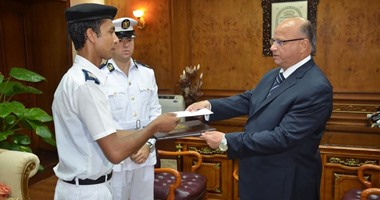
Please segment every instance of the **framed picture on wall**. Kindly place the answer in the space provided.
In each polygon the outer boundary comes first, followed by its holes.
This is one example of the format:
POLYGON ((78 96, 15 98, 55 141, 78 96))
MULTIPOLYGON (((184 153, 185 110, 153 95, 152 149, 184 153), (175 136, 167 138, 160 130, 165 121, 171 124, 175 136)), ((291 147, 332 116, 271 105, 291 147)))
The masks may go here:
POLYGON ((300 17, 308 19, 312 23, 314 31, 316 32, 316 20, 317 8, 318 0, 262 0, 263 14, 263 56, 270 56, 273 54, 270 50, 270 40, 273 36, 274 30, 279 23, 283 20, 287 18, 296 17, 300 17))

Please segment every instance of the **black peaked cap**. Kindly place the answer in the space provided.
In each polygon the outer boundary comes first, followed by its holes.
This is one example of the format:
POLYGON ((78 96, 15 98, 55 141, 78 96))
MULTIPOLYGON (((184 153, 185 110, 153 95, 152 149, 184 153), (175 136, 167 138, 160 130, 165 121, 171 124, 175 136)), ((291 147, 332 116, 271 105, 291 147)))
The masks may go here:
POLYGON ((93 3, 84 3, 82 4, 78 4, 74 6, 67 8, 65 12, 65 15, 68 23, 73 23, 92 20, 105 19, 110 19, 112 20, 115 16, 117 12, 117 8, 112 6, 93 3))

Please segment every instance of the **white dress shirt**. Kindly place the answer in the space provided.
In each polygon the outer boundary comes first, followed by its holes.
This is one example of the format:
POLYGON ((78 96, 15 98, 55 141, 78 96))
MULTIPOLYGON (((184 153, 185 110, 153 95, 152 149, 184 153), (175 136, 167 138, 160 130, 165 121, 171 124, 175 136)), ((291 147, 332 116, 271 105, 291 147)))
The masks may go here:
POLYGON ((107 159, 96 141, 117 131, 114 124, 108 103, 108 98, 103 84, 106 77, 97 67, 83 57, 76 55, 75 60, 73 65, 63 77, 55 92, 52 109, 54 120, 56 139, 59 158, 58 164, 54 167, 54 171, 58 178, 69 181, 75 178, 84 179, 96 179, 103 175, 108 174, 112 169, 113 164, 107 159))
MULTIPOLYGON (((126 130, 133 129, 140 129, 144 127, 161 114, 161 105, 159 104, 158 93, 158 89, 155 78, 154 71, 151 69, 136 62, 135 63, 131 57, 128 76, 122 71, 112 59, 107 62, 113 64, 113 69, 109 69, 108 67, 104 67, 101 69, 107 76, 105 84, 112 112, 113 118, 116 124, 117 129, 122 129, 126 130)), ((146 162, 139 164, 134 163, 129 157, 119 165, 115 165, 113 169, 117 171, 120 170, 133 170, 148 165, 154 165, 156 162, 156 154, 154 150, 149 156, 146 162)), ((149 142, 155 144, 155 140, 150 138, 149 142)))

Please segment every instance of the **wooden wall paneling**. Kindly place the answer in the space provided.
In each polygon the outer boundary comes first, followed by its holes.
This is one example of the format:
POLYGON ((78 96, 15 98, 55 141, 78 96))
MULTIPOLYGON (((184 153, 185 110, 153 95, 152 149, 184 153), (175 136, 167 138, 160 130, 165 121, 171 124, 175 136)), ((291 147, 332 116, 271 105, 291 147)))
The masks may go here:
POLYGON ((180 94, 178 85, 179 77, 186 66, 193 66, 197 64, 191 63, 190 56, 191 48, 188 38, 190 33, 191 23, 192 23, 190 6, 191 2, 187 0, 170 0, 169 3, 170 3, 171 15, 170 19, 171 27, 170 26, 171 32, 171 60, 173 72, 173 76, 172 85, 174 87, 172 91, 176 94, 180 94))
POLYGON ((146 11, 147 28, 137 31, 135 58, 141 58, 155 69, 160 92, 167 93, 171 92, 180 93, 177 83, 182 70, 187 66, 201 65, 201 70, 204 74, 204 84, 203 89, 205 98, 227 96, 241 92, 254 87, 264 73, 275 66, 271 57, 263 57, 261 52, 262 38, 262 10, 260 1, 254 1, 242 0, 238 3, 226 0, 218 1, 191 1, 187 0, 155 1, 153 6, 147 1, 132 0, 127 3, 123 1, 109 0, 105 3, 119 7, 118 17, 124 14, 130 15, 133 9, 150 6, 146 11), (159 54, 159 58, 152 61, 159 54), (152 18, 159 19, 154 22, 152 18))
POLYGON ((146 27, 142 30, 135 28, 136 35, 135 42, 135 48, 133 58, 143 63, 148 65, 154 69, 158 87, 160 93, 164 93, 173 94, 176 86, 176 81, 179 79, 174 77, 174 73, 171 53, 172 53, 171 46, 171 28, 170 4, 168 0, 159 0, 155 1, 141 0, 121 1, 115 0, 105 0, 106 4, 112 5, 118 7, 118 12, 116 18, 123 17, 134 17, 132 13, 134 9, 141 9, 145 10, 144 18, 146 22, 146 27))
MULTIPOLYGON (((178 92, 177 83, 179 74, 186 65, 192 65, 201 64, 201 70, 204 74, 204 85, 203 90, 205 99, 232 95, 253 88, 265 72, 276 66, 271 57, 262 57, 262 12, 261 1, 255 1, 241 0, 232 2, 227 0, 216 1, 188 0, 160 0, 153 3, 146 0, 141 1, 133 0, 128 2, 123 1, 110 0, 105 1, 116 6, 120 9, 119 15, 131 15, 133 9, 142 6, 152 6, 146 10, 147 27, 143 30, 138 30, 136 34, 140 35, 136 42, 136 57, 150 65, 156 70, 160 91, 171 92, 178 92)), ((334 94, 339 92, 365 94, 379 94, 375 81, 380 72, 378 64, 379 44, 380 31, 376 27, 379 7, 377 0, 367 0, 360 2, 350 0, 336 1, 320 0, 318 4, 317 27, 317 52, 315 57, 316 61, 332 82, 334 89, 334 94)))
POLYGON ((327 128, 322 139, 320 144, 327 144, 345 146, 352 146, 365 147, 376 148, 380 149, 380 132, 379 128, 358 128, 347 126, 327 126, 327 128))
MULTIPOLYGON (((30 19, 30 14, 28 11, 28 6, 22 3, 18 2, 4 0, 0 0, 0 25, 1 31, 0 35, 1 43, 1 54, 0 69, 3 74, 8 77, 10 71, 12 67, 17 67, 26 68, 31 70, 32 58, 30 55, 31 53, 31 49, 29 45, 29 41, 31 40, 30 19)), ((31 107, 35 105, 35 100, 33 95, 21 94, 14 97, 13 99, 22 102, 27 107, 31 107)), ((31 137, 34 135, 29 131, 25 131, 22 133, 31 137)), ((32 143, 32 148, 34 147, 34 143, 32 143)))
MULTIPOLYGON (((192 21, 191 30, 189 37, 189 43, 191 51, 191 62, 194 64, 200 63, 204 74, 204 91, 231 91, 240 92, 254 87, 263 74, 271 67, 269 66, 257 66, 262 62, 263 58, 260 51, 254 51, 262 45, 262 29, 257 25, 262 23, 262 19, 259 15, 262 11, 260 1, 255 1, 243 0, 239 1, 239 6, 236 6, 236 2, 227 0, 217 1, 212 1, 192 0, 190 4, 192 21)), ((272 62, 270 66, 275 66, 272 62)))
POLYGON ((379 57, 380 53, 380 31, 377 27, 380 25, 379 14, 380 5, 378 0, 368 0, 360 1, 347 0, 335 1, 321 0, 318 5, 317 34, 317 47, 316 60, 328 76, 334 87, 334 92, 340 92, 375 93, 379 93, 378 85, 375 81, 380 75, 379 57))
POLYGON ((27 54, 28 52, 26 38, 28 19, 26 6, 18 2, 4 0, 0 0, 0 12, 1 34, 0 32, 2 46, 1 47, 2 60, 1 61, 1 69, 4 74, 8 75, 11 67, 27 67, 29 63, 28 62, 27 54))
POLYGON ((321 144, 347 145, 354 146, 365 146, 373 148, 380 148, 380 129, 376 128, 370 128, 370 124, 367 118, 367 114, 375 113, 380 107, 380 93, 338 93, 334 93, 334 103, 332 116, 328 122, 326 130, 321 142, 321 144))
MULTIPOLYGON (((261 8, 261 2, 257 1, 244 1, 234 2, 223 0, 221 1, 188 1, 190 16, 186 23, 190 23, 189 31, 186 42, 190 51, 190 56, 189 65, 201 64, 201 71, 204 74, 203 79, 204 84, 202 90, 204 94, 203 99, 228 96, 236 94, 244 91, 253 88, 258 81, 265 72, 274 66, 272 58, 263 57, 260 51, 254 50, 262 45, 261 8)), ((172 43, 177 43, 174 39, 172 43)), ((173 9, 174 13, 178 11, 173 9)))
MULTIPOLYGON (((68 35, 64 14, 64 10, 69 6, 69 1, 55 0, 51 0, 47 1, 35 1, 30 4, 31 20, 31 30, 33 38, 29 41, 29 45, 32 50, 32 54, 30 56, 34 59, 31 68, 38 73, 44 76, 48 80, 45 82, 36 83, 36 87, 41 90, 44 94, 35 96, 36 100, 36 105, 51 114, 51 109, 54 93, 62 77, 71 66, 72 64, 72 54, 71 41, 68 35)), ((55 148, 45 143, 36 136, 33 139, 37 142, 39 150, 40 149, 54 150, 55 148)), ((53 121, 50 124, 50 128, 54 133, 53 121)))
MULTIPOLYGON (((11 67, 23 67, 36 72, 44 76, 47 80, 47 82, 32 84, 35 87, 43 91, 44 95, 23 95, 16 99, 22 102, 28 107, 39 107, 45 110, 46 112, 51 113, 51 105, 55 89, 64 72, 71 66, 71 50, 70 43, 67 43, 66 28, 66 24, 64 16, 64 9, 68 6, 68 2, 60 0, 32 1, 34 0, 26 1, 21 0, 17 1, 0 0, 1 54, 0 69, 7 75, 11 67)), ((34 150, 47 148, 51 150, 56 149, 42 142, 35 134, 25 133, 30 135, 32 140, 32 149, 34 150)), ((51 123, 51 130, 53 131, 53 123, 51 123)))

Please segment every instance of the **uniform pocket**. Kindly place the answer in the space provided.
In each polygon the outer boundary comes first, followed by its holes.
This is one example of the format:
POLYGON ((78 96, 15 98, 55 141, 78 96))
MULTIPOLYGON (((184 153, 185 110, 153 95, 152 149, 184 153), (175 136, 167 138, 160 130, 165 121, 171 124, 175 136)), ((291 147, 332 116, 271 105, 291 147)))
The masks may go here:
POLYGON ((114 90, 108 91, 108 95, 110 107, 113 114, 114 118, 118 118, 121 117, 126 114, 126 110, 128 105, 127 93, 121 89, 115 88, 114 90))
POLYGON ((152 93, 154 92, 152 86, 144 83, 139 83, 138 85, 141 98, 141 101, 145 103, 149 102, 151 97, 152 97, 152 93))

